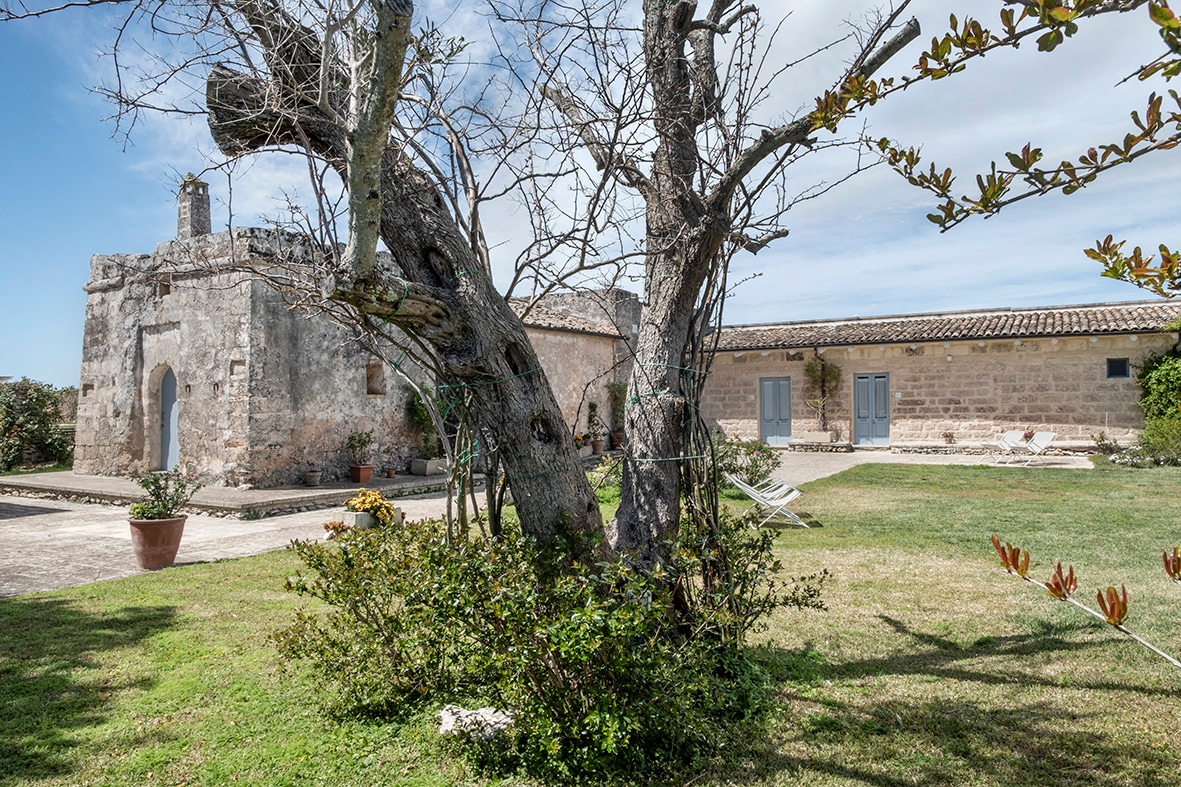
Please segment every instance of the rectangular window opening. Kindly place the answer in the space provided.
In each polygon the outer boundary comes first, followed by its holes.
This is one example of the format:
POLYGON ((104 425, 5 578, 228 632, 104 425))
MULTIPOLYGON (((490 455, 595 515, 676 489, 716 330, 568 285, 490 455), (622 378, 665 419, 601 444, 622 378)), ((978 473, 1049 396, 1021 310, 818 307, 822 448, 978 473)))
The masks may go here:
POLYGON ((172 274, 164 274, 159 281, 158 286, 158 293, 161 297, 170 295, 172 288, 172 274))
POLYGON ((1130 366, 1128 358, 1108 358, 1106 362, 1107 366, 1107 378, 1126 378, 1130 377, 1130 366))
POLYGON ((368 395, 384 395, 386 392, 386 388, 384 372, 384 366, 379 363, 371 363, 366 365, 366 390, 368 395))

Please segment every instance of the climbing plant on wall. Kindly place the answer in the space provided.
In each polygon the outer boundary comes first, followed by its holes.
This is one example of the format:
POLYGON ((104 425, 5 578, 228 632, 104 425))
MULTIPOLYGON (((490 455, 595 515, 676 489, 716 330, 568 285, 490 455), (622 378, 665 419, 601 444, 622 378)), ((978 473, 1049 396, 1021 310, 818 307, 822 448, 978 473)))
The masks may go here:
POLYGON ((827 405, 832 396, 838 392, 842 381, 842 373, 840 367, 825 361, 822 356, 818 355, 806 364, 804 372, 806 382, 805 391, 805 403, 817 413, 820 430, 828 430, 827 411, 827 405))

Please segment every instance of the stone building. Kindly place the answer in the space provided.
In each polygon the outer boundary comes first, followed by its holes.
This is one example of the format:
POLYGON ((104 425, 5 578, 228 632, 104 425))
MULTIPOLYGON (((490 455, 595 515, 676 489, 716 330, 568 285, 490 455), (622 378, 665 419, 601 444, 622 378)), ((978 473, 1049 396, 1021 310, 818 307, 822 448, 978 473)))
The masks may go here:
POLYGON ((598 290, 551 294, 527 310, 525 301, 515 300, 511 303, 526 324, 526 331, 548 377, 565 419, 575 433, 588 433, 589 403, 596 403, 600 417, 605 424, 610 418, 607 384, 614 382, 627 382, 632 366, 633 349, 638 330, 641 306, 638 296, 625 290, 607 288, 598 290))
POLYGON ((764 439, 775 445, 834 440, 858 446, 912 446, 993 440, 1003 431, 1018 428, 1057 432, 1057 445, 1089 446, 1100 431, 1126 444, 1143 425, 1135 370, 1144 359, 1177 347, 1181 302, 1151 301, 1030 309, 1009 309, 725 327, 704 396, 703 413, 709 422, 729 436, 764 439), (805 371, 810 360, 840 369, 840 381, 823 402, 827 435, 820 435, 820 397, 805 371))
MULTIPOLYGON (((272 230, 241 228, 212 235, 208 187, 191 175, 180 188, 177 240, 160 243, 152 254, 93 255, 88 283, 74 471, 86 475, 127 475, 176 467, 208 484, 268 486, 297 483, 308 469, 321 469, 327 479, 345 476, 347 461, 343 445, 350 432, 372 430, 375 440, 371 460, 380 466, 402 467, 422 443, 405 420, 406 389, 397 372, 368 352, 342 327, 321 314, 297 309, 263 276, 278 258, 289 264, 309 255, 300 238, 272 230)), ((635 297, 606 290, 593 298, 623 304, 608 315, 596 313, 590 301, 578 308, 562 300, 557 311, 535 306, 527 318, 528 328, 573 431, 586 412, 585 400, 603 401, 603 384, 615 375, 631 323, 623 324, 639 307, 635 297)))

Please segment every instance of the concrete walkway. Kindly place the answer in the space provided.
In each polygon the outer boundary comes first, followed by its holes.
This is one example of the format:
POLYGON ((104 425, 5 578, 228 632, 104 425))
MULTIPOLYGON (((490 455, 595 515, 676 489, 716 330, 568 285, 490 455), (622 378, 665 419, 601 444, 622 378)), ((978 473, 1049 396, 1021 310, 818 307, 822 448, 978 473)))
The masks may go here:
MULTIPOLYGON (((781 454, 782 463, 773 476, 796 486, 836 474, 859 464, 876 463, 931 464, 946 465, 989 465, 994 463, 989 456, 980 454, 949 453, 945 454, 895 453, 887 450, 863 449, 850 452, 822 452, 786 451, 781 454)), ((1054 467, 1061 468, 1090 469, 1094 466, 1086 456, 1077 454, 1041 455, 1030 466, 1038 468, 1054 467)), ((1018 463, 998 466, 1004 468, 1015 468, 1023 466, 1018 463)))
MULTIPOLYGON (((126 505, 142 492, 131 480, 63 473, 0 477, 0 597, 73 586, 140 573, 133 557, 126 505)), ((359 485, 343 483, 323 487, 258 490, 204 488, 191 501, 200 513, 190 514, 177 558, 178 565, 257 554, 285 547, 292 539, 317 540, 324 537, 323 523, 341 517, 344 500, 352 496, 359 485), (245 521, 238 516, 248 511, 259 513, 294 511, 245 521)), ((776 476, 798 486, 867 462, 896 462, 912 464, 979 464, 981 455, 947 454, 897 454, 886 451, 856 451, 849 453, 785 452, 776 476)), ((380 489, 389 497, 402 495, 395 501, 410 519, 442 516, 447 502, 443 493, 414 494, 427 482, 418 477, 375 480, 366 487, 380 489)), ((1090 461, 1080 456, 1051 456, 1039 460, 1038 467, 1090 468, 1090 461)))
MULTIPOLYGON (((126 504, 143 493, 134 482, 126 479, 80 476, 67 472, 0 478, 0 597, 73 586, 141 573, 133 556, 126 504), (100 501, 114 500, 123 501, 116 505, 100 501)), ((324 487, 259 490, 212 488, 200 490, 192 501, 199 513, 190 513, 177 557, 177 565, 244 556, 284 548, 292 539, 319 540, 325 536, 324 523, 342 518, 344 501, 354 494, 359 484, 337 484, 324 487), (293 513, 242 520, 238 516, 245 511, 260 513, 294 509, 293 513)), ((396 497, 395 504, 413 519, 443 516, 446 506, 445 494, 434 493, 396 497)), ((422 478, 376 479, 365 487, 380 489, 390 497, 416 491, 425 484, 422 478)), ((427 486, 438 486, 435 478, 427 486)))

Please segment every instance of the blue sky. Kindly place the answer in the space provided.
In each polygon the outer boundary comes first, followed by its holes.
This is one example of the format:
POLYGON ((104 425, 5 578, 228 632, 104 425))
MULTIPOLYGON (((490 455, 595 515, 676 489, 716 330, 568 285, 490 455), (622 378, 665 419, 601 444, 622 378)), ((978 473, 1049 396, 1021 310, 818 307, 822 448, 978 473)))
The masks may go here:
MULTIPOLYGON (((0 70, 4 111, 0 116, 0 375, 26 376, 61 386, 77 384, 90 254, 148 252, 175 233, 175 185, 178 174, 203 168, 211 144, 201 124, 149 120, 126 141, 104 120, 112 108, 89 90, 103 72, 96 52, 108 36, 99 16, 82 12, 39 21, 0 24, 0 70)), ((790 237, 757 256, 738 259, 733 278, 759 276, 738 289, 728 306, 727 322, 737 323, 1131 300, 1151 297, 1132 286, 1100 278, 1097 265, 1082 256, 1082 249, 1109 232, 1152 248, 1161 241, 1177 247, 1181 153, 1174 150, 1133 165, 1071 197, 1056 196, 1025 203, 987 221, 975 221, 941 236, 925 218, 931 200, 881 167, 789 215, 790 237)), ((966 78, 911 91, 870 115, 874 133, 917 144, 935 161, 957 167, 964 179, 1007 151, 1030 141, 1046 146, 1048 159, 1072 157, 1086 145, 1118 139, 1151 88, 1136 83, 1112 87, 1159 46, 1142 14, 1108 27, 1108 37, 1086 36, 1067 52, 1046 57, 1025 46, 1020 52, 991 56, 966 78)), ((235 177, 237 224, 246 224, 273 208, 282 188, 299 188, 284 167, 261 164, 235 177)), ((834 30, 833 15, 866 6, 853 0, 802 5, 780 44, 789 50, 834 30)), ((977 11, 994 4, 926 0, 915 4, 928 41, 951 7, 965 5, 977 11)), ((814 86, 781 98, 786 109, 805 101, 814 86)), ((226 226, 225 206, 214 204, 214 229, 226 226)), ((213 195, 224 199, 224 184, 211 179, 213 195)))

